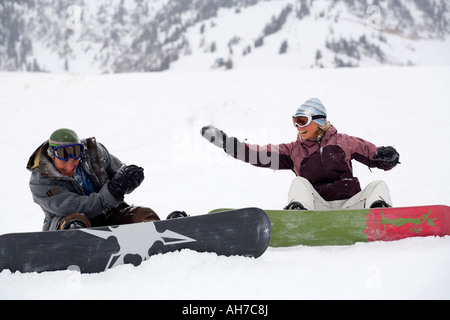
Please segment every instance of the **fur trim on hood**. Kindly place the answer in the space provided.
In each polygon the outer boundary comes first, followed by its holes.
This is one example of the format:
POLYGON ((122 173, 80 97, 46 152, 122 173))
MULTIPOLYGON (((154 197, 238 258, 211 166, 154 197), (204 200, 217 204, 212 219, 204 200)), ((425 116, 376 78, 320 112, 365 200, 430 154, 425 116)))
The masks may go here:
MULTIPOLYGON (((61 174, 56 168, 51 158, 47 153, 47 151, 49 144, 47 140, 33 152, 27 164, 27 169, 30 171, 38 170, 42 178, 51 179, 67 179, 67 177, 61 174)), ((85 151, 80 161, 91 167, 89 171, 93 171, 100 185, 103 185, 109 182, 109 178, 107 173, 103 167, 100 158, 96 139, 93 137, 81 141, 85 146, 85 151)))

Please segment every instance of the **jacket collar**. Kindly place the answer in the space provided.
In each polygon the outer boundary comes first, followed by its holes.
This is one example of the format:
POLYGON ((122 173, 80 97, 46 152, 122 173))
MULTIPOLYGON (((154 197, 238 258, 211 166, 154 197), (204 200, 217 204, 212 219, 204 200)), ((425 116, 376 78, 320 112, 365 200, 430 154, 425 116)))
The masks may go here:
POLYGON ((53 161, 47 153, 47 150, 49 145, 48 141, 46 141, 34 151, 29 160, 27 164, 27 170, 31 171, 38 169, 42 178, 57 179, 67 178, 58 171, 54 165, 53 161))
MULTIPOLYGON (((94 180, 92 181, 102 186, 109 181, 109 177, 102 164, 99 153, 95 137, 91 137, 81 141, 85 146, 85 151, 81 159, 80 166, 81 164, 94 180)), ((61 174, 56 168, 51 158, 47 153, 47 151, 49 144, 47 140, 33 152, 27 164, 27 169, 30 171, 39 170, 41 177, 51 179, 72 179, 61 174)))

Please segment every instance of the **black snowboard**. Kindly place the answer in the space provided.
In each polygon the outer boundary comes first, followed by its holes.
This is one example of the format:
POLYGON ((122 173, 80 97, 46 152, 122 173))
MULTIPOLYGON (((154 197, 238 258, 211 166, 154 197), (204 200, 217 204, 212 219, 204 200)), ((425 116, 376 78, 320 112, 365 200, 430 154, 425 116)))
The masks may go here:
POLYGON ((121 264, 129 263, 137 265, 151 256, 160 253, 172 252, 186 248, 201 252, 214 252, 220 255, 230 256, 237 255, 257 258, 264 253, 270 241, 271 229, 271 224, 267 215, 263 210, 256 208, 246 208, 237 210, 169 220, 105 227, 58 231, 5 234, 0 236, 0 270, 8 269, 13 272, 39 272, 72 269, 78 270, 83 273, 101 272, 121 264))

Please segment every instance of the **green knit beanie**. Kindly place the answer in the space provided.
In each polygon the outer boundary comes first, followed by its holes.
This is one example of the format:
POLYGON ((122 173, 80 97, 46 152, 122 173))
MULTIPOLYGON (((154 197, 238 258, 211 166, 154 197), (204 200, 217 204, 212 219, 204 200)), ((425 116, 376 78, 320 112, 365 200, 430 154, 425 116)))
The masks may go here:
POLYGON ((53 132, 50 137, 48 141, 49 143, 48 151, 47 151, 49 156, 53 156, 53 148, 59 146, 78 143, 82 143, 78 136, 73 130, 65 128, 61 128, 53 132))

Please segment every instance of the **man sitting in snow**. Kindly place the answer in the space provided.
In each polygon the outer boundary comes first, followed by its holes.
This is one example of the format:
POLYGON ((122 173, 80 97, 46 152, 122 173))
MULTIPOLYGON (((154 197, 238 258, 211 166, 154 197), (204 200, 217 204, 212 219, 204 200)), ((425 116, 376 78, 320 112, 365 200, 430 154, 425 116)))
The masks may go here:
POLYGON ((76 133, 69 129, 58 129, 33 153, 26 168, 32 172, 29 185, 35 202, 40 205, 45 214, 43 230, 57 230, 123 224, 159 220, 158 216, 151 208, 130 206, 124 202, 124 195, 130 193, 140 185, 144 178, 143 168, 133 165, 125 165, 108 151, 102 144, 96 142, 95 138, 89 138, 81 141, 76 133))
POLYGON ((238 159, 259 167, 267 167, 275 170, 284 169, 291 169, 297 176, 292 182, 288 195, 288 206, 284 209, 305 209, 314 210, 347 209, 382 207, 391 207, 392 203, 388 187, 383 181, 373 181, 362 191, 358 179, 353 176, 351 160, 354 159, 370 167, 375 167, 385 170, 390 170, 399 163, 399 153, 392 147, 377 147, 371 143, 362 139, 339 133, 327 120, 326 110, 319 99, 313 98, 308 100, 298 108, 293 116, 293 123, 298 131, 296 141, 287 144, 259 146, 243 143, 234 137, 228 137, 223 131, 211 126, 203 127, 201 133, 206 139, 217 146, 223 148, 225 152, 238 159))

